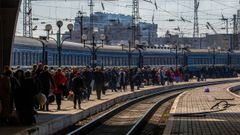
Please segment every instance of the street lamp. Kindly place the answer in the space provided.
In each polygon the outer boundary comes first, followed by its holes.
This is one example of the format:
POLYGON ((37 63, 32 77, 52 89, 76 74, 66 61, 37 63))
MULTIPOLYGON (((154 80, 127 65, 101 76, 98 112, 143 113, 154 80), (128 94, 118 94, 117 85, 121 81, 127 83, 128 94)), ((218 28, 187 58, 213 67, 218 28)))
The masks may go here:
POLYGON ((183 60, 184 58, 183 65, 184 67, 188 65, 187 60, 187 56, 185 52, 187 51, 190 46, 186 45, 182 45, 184 44, 180 45, 181 51, 182 49, 183 57, 184 57, 183 60))
POLYGON ((178 64, 178 45, 174 44, 173 45, 169 45, 170 50, 173 49, 175 49, 175 66, 177 70, 178 64))
MULTIPOLYGON (((136 39, 134 43, 139 46, 135 46, 137 47, 131 49, 131 41, 128 41, 128 49, 124 49, 125 44, 124 44, 122 40, 120 43, 120 44, 122 47, 122 51, 126 51, 128 55, 128 65, 129 73, 128 77, 129 77, 130 86, 133 85, 132 79, 131 66, 131 61, 132 53, 136 50, 140 51, 139 52, 139 67, 140 69, 142 65, 141 63, 142 59, 142 55, 141 52, 142 48, 138 45, 141 43, 137 40, 136 39)), ((135 90, 131 88, 131 91, 133 91, 135 90)))
POLYGON ((88 38, 86 34, 83 34, 82 37, 81 37, 84 43, 84 48, 88 48, 91 53, 92 57, 92 68, 94 69, 96 65, 96 62, 97 58, 96 54, 99 49, 99 48, 103 47, 103 42, 105 39, 106 38, 104 34, 102 34, 101 33, 100 38, 102 42, 101 46, 97 46, 95 42, 95 33, 99 32, 97 31, 99 30, 95 27, 93 30, 94 33, 92 35, 92 47, 88 46, 87 47, 85 43, 88 38))
POLYGON ((46 48, 45 40, 46 41, 47 41, 47 37, 43 36, 41 36, 40 35, 39 40, 41 43, 43 47, 42 48, 42 63, 45 65, 47 65, 48 61, 47 63, 47 53, 45 48, 46 48))
POLYGON ((45 51, 46 49, 46 43, 45 42, 47 41, 47 37, 45 36, 39 36, 39 38, 32 38, 34 37, 30 38, 38 41, 41 42, 42 46, 42 58, 41 63, 45 65, 47 64, 47 52, 45 51))
POLYGON ((137 45, 136 50, 138 50, 139 54, 139 61, 138 65, 139 63, 138 67, 141 68, 142 68, 144 64, 143 63, 143 54, 142 56, 143 45, 140 44, 139 40, 135 40, 135 44, 137 45))
POLYGON ((49 31, 52 30, 52 26, 51 24, 47 24, 45 27, 46 30, 48 35, 47 36, 48 40, 50 38, 54 40, 56 42, 58 51, 59 58, 58 61, 59 59, 58 65, 59 63, 59 67, 61 67, 61 60, 62 46, 65 40, 66 41, 67 39, 71 39, 72 36, 73 26, 74 28, 73 24, 68 24, 67 27, 69 31, 70 32, 69 37, 67 37, 61 40, 61 35, 64 35, 62 34, 61 33, 61 27, 63 26, 63 22, 61 21, 57 21, 56 26, 57 24, 58 30, 58 31, 56 35, 57 35, 57 40, 51 37, 49 37, 49 31))
POLYGON ((83 14, 85 14, 81 11, 78 11, 78 20, 80 27, 80 34, 81 44, 83 41, 83 39, 81 38, 83 34, 83 14))
MULTIPOLYGON (((135 43, 137 46, 133 48, 131 48, 131 41, 127 42, 129 43, 128 48, 129 49, 124 49, 125 44, 122 42, 120 44, 122 47, 122 51, 126 51, 128 54, 128 61, 129 71, 131 68, 131 61, 132 53, 137 50, 139 51, 139 61, 140 59, 139 63, 140 63, 141 59, 140 61, 142 54, 141 55, 142 51, 141 53, 142 48, 139 41, 137 40, 135 40, 135 43)), ((139 69, 140 67, 140 65, 142 64, 139 64, 139 69)))

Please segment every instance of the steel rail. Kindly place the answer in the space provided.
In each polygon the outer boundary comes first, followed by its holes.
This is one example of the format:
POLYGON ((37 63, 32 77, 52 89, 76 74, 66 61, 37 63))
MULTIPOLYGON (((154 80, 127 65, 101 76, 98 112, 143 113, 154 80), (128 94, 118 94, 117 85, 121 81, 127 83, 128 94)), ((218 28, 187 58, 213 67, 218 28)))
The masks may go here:
POLYGON ((188 89, 200 87, 208 85, 215 85, 219 84, 228 83, 239 82, 239 80, 226 80, 222 81, 210 82, 196 84, 186 85, 175 88, 170 88, 167 90, 162 90, 155 93, 150 94, 139 97, 131 100, 118 107, 117 107, 110 111, 105 113, 97 118, 93 120, 85 125, 67 134, 68 135, 85 135, 90 132, 94 129, 96 128, 104 122, 112 117, 123 110, 124 110, 130 106, 136 103, 152 97, 161 95, 167 93, 181 90, 186 89, 188 89))

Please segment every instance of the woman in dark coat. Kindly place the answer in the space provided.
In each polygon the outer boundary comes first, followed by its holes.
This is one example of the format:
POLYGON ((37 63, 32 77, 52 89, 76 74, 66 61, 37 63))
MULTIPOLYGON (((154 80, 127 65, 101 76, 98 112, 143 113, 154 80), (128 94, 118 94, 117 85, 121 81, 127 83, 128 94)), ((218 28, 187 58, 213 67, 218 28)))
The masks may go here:
POLYGON ((77 73, 76 77, 74 77, 72 82, 72 86, 71 86, 74 93, 74 101, 73 99, 74 105, 74 109, 76 109, 76 104, 78 104, 78 108, 81 109, 81 102, 82 94, 84 87, 84 83, 82 77, 81 78, 80 73, 77 73))
MULTIPOLYGON (((48 99, 50 92, 50 86, 52 85, 54 89, 55 87, 54 81, 51 74, 48 70, 48 66, 46 65, 45 65, 43 70, 40 74, 39 78, 41 82, 42 86, 42 91, 41 91, 46 97, 48 99)), ((48 100, 44 106, 43 105, 41 109, 43 110, 46 109, 46 111, 49 111, 49 103, 48 100)))
POLYGON ((31 125, 35 123, 36 123, 36 121, 34 115, 34 100, 33 100, 35 95, 37 94, 36 85, 34 79, 32 77, 30 72, 28 70, 25 74, 25 78, 23 82, 22 83, 22 90, 20 94, 21 98, 21 102, 19 104, 19 110, 18 114, 21 122, 25 125, 31 125))
POLYGON ((105 79, 104 78, 104 74, 101 70, 100 68, 96 68, 96 71, 94 73, 94 81, 95 79, 94 85, 96 90, 97 98, 97 99, 101 99, 101 92, 103 91, 105 79))

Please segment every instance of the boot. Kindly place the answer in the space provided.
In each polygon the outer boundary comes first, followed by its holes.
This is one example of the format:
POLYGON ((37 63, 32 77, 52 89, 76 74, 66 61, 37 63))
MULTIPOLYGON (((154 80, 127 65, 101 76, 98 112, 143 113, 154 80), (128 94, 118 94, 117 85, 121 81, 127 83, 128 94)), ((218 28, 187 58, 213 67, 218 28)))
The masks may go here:
POLYGON ((58 104, 57 110, 61 110, 60 104, 59 106, 58 104))

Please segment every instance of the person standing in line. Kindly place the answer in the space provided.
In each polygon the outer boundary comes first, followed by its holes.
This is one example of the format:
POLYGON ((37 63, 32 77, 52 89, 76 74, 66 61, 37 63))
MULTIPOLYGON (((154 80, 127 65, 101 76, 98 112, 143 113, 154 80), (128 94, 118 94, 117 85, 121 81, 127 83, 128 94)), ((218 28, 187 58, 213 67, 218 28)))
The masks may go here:
MULTIPOLYGON (((55 87, 54 82, 52 76, 48 70, 48 66, 46 65, 44 65, 43 70, 43 72, 41 72, 39 78, 41 82, 42 86, 42 91, 41 91, 46 97, 48 99, 50 93, 50 86, 52 85, 54 89, 55 87)), ((44 110, 46 109, 46 111, 49 111, 49 103, 47 99, 46 105, 45 103, 44 107, 43 105, 41 109, 44 110)))
POLYGON ((21 97, 18 96, 21 94, 21 86, 18 80, 14 77, 12 72, 10 68, 8 68, 4 73, 4 75, 10 78, 11 94, 11 99, 10 97, 11 103, 10 101, 11 105, 11 111, 13 111, 15 106, 16 109, 16 112, 18 112, 19 108, 19 102, 21 102, 21 97))
POLYGON ((8 124, 8 120, 11 113, 11 99, 10 101, 11 95, 11 83, 10 78, 3 74, 1 75, 0 73, 0 98, 2 110, 0 113, 0 125, 4 125, 8 124))
POLYGON ((76 76, 77 77, 74 77, 72 81, 72 85, 71 87, 74 94, 74 101, 73 99, 74 105, 74 109, 76 109, 76 105, 78 104, 78 108, 81 109, 81 103, 82 93, 84 88, 84 84, 83 79, 80 74, 81 73, 77 73, 76 76))
POLYGON ((94 73, 94 77, 95 83, 94 83, 96 91, 98 101, 99 100, 101 99, 101 93, 104 87, 105 80, 104 75, 104 74, 101 70, 100 68, 96 68, 95 72, 94 73))
POLYGON ((18 114, 19 114, 20 121, 25 125, 31 125, 36 123, 36 120, 34 116, 34 98, 38 93, 36 89, 37 89, 37 86, 34 80, 31 75, 31 72, 29 71, 28 70, 25 74, 25 78, 22 84, 21 100, 19 112, 18 114))
POLYGON ((125 84, 126 86, 126 82, 125 77, 126 79, 126 73, 122 70, 124 69, 120 69, 119 75, 120 89, 124 91, 125 93, 126 87, 125 84))
POLYGON ((53 79, 55 83, 56 88, 54 89, 54 93, 56 96, 57 110, 60 110, 61 108, 61 101, 63 92, 64 86, 65 85, 67 80, 63 73, 61 69, 59 68, 53 77, 53 79))
POLYGON ((89 101, 90 98, 91 93, 92 95, 92 90, 91 85, 90 85, 93 78, 93 74, 94 73, 90 72, 89 67, 86 67, 83 72, 82 74, 84 82, 85 87, 87 90, 87 98, 89 101))

